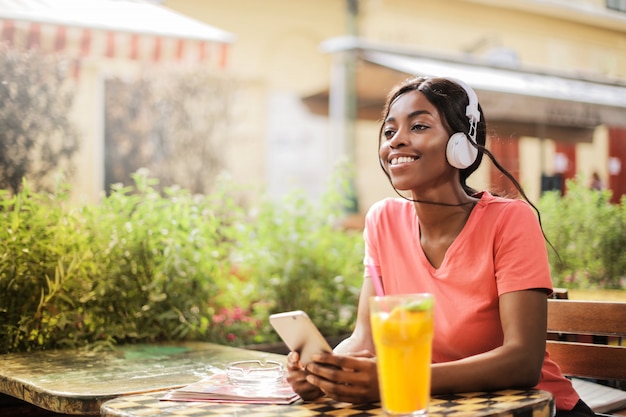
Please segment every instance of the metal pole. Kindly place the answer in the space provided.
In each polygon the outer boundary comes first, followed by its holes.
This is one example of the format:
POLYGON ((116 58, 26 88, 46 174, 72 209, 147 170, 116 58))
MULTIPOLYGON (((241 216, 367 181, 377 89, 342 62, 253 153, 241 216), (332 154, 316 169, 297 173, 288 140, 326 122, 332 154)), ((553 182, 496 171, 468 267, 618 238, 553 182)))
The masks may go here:
MULTIPOLYGON (((358 213, 359 209, 357 192, 356 187, 356 167, 357 163, 356 158, 356 130, 355 126, 357 118, 357 91, 356 79, 357 51, 352 49, 345 52, 345 70, 344 74, 345 98, 344 103, 345 113, 344 148, 349 166, 349 206, 346 208, 349 213, 358 213)), ((347 32, 353 39, 357 39, 359 34, 358 26, 359 0, 347 0, 347 32)))

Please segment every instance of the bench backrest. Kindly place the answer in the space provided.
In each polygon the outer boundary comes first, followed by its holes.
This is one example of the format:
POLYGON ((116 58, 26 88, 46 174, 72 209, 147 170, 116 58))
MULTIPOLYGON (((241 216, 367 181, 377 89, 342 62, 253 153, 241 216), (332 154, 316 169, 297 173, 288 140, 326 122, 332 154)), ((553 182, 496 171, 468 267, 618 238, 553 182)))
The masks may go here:
POLYGON ((559 337, 557 341, 548 336, 547 348, 551 356, 559 365, 565 375, 607 380, 611 379, 626 380, 626 303, 622 302, 594 301, 580 301, 560 299, 548 299, 548 333, 563 335, 588 335, 587 339, 600 336, 605 337, 607 344, 601 344, 583 343, 584 337, 559 337))

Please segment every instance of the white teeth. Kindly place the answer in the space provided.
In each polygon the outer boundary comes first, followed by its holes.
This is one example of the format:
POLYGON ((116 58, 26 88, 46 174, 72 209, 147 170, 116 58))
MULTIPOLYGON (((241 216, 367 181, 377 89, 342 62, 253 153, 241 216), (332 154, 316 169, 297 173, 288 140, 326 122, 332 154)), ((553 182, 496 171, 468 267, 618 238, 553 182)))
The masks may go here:
POLYGON ((392 165, 396 165, 404 163, 406 163, 414 161, 418 158, 414 157, 403 157, 405 156, 401 157, 393 158, 390 163, 392 165))

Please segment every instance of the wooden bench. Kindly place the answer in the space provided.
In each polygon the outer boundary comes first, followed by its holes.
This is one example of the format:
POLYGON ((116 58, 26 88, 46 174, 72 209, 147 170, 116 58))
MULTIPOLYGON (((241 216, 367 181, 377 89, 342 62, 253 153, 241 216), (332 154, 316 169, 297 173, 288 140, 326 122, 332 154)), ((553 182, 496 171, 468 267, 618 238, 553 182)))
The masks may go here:
POLYGON ((563 299, 548 299, 548 333, 547 348, 552 359, 556 361, 565 375, 584 379, 574 379, 575 386, 585 401, 597 412, 626 412, 626 391, 605 387, 609 390, 601 390, 606 385, 597 386, 588 384, 588 379, 610 382, 614 387, 622 387, 626 380, 626 303, 602 301, 579 301, 563 299), (590 394, 591 398, 585 396, 583 391, 590 388, 599 389, 590 394), (610 397, 604 404, 599 401, 604 394, 610 397))

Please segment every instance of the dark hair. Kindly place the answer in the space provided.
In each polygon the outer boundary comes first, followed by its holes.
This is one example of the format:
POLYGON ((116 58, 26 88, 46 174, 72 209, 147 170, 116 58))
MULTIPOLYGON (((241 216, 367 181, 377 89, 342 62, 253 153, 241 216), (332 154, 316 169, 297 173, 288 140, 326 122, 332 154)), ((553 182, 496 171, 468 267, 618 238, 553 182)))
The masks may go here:
MULTIPOLYGON (((466 108, 469 103, 469 96, 463 87, 452 79, 440 77, 414 77, 405 80, 393 87, 389 93, 382 112, 381 126, 379 132, 379 149, 382 139, 384 126, 391 107, 398 98, 408 92, 415 91, 421 92, 431 104, 435 106, 439 113, 443 123, 450 135, 461 131, 469 136, 469 120, 466 114, 466 108)), ((550 241, 546 237, 542 227, 540 213, 536 206, 530 201, 519 182, 501 165, 486 147, 486 121, 481 107, 478 103, 480 118, 476 128, 476 143, 474 143, 478 150, 478 154, 474 163, 467 168, 459 170, 460 183, 467 195, 475 195, 476 191, 467 185, 467 178, 478 169, 482 161, 483 155, 487 155, 497 169, 509 179, 523 198, 535 211, 545 239, 560 259, 560 256, 550 241)), ((391 181, 389 174, 384 168, 383 163, 379 160, 381 167, 391 181)))
MULTIPOLYGON (((401 96, 410 91, 419 91, 437 108, 443 123, 450 135, 460 131, 469 135, 469 121, 466 115, 466 108, 469 103, 469 98, 464 88, 453 80, 441 77, 413 77, 405 80, 394 86, 389 93, 383 109, 381 126, 379 132, 379 148, 381 142, 385 121, 394 102, 401 96)), ((461 185, 468 195, 474 195, 477 191, 467 185, 467 178, 478 169, 482 161, 483 155, 487 155, 497 169, 509 179, 523 198, 532 205, 518 181, 501 165, 486 147, 486 121, 481 107, 478 103, 480 118, 476 128, 476 143, 474 143, 478 150, 478 154, 474 163, 467 168, 459 170, 459 177, 461 185)), ((388 178, 388 173, 383 169, 388 178)))
MULTIPOLYGON (((469 121, 465 110, 469 103, 469 98, 463 87, 451 80, 444 78, 415 77, 405 80, 396 85, 389 93, 383 109, 381 126, 379 133, 379 147, 384 127, 384 122, 388 116, 392 104, 401 96, 410 91, 419 91, 436 107, 449 134, 451 135, 457 132, 469 133, 469 121)), ((480 113, 480 120, 476 128, 476 143, 478 150, 478 155, 474 163, 467 168, 459 170, 460 181, 463 188, 469 196, 477 192, 467 185, 467 178, 480 166, 485 149, 486 137, 486 124, 481 107, 478 105, 480 113)))

